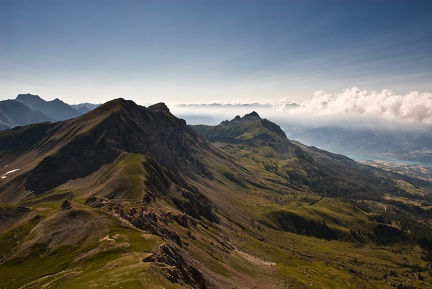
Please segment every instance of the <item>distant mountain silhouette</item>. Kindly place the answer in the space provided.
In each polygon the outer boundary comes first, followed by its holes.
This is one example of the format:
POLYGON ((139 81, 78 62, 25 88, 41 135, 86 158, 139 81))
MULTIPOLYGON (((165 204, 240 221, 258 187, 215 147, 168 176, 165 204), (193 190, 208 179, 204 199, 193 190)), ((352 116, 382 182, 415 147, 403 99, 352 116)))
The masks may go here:
POLYGON ((85 103, 74 105, 69 105, 58 99, 51 101, 46 101, 37 95, 27 94, 19 94, 15 100, 10 100, 0 101, 0 130, 9 129, 18 126, 27 125, 46 121, 53 122, 70 119, 87 113, 99 106, 98 104, 85 103))
POLYGON ((14 100, 5 100, 0 102, 0 129, 8 129, 17 126, 28 125, 34 123, 49 121, 51 122, 56 120, 45 115, 38 110, 33 110, 28 107, 22 103, 18 101, 14 100))
POLYGON ((72 107, 77 110, 80 114, 84 114, 100 106, 100 104, 85 103, 81 103, 79 104, 75 104, 69 105, 72 107))
POLYGON ((24 104, 30 108, 34 110, 38 110, 49 117, 57 121, 64 120, 76 117, 82 114, 77 110, 57 98, 51 101, 46 101, 41 98, 37 95, 27 94, 19 94, 16 99, 18 101, 24 104))

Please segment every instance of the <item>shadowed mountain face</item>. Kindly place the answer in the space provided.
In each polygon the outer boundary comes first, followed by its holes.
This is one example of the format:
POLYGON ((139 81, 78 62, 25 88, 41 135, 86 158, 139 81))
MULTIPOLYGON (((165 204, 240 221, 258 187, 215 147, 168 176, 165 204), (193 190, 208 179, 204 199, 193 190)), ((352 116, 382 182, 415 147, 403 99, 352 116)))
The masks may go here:
POLYGON ((115 99, 79 117, 55 123, 40 123, 0 132, 0 277, 0 288, 28 288, 36 286, 67 288, 75 287, 188 288, 346 288, 347 284, 358 284, 360 288, 381 287, 383 279, 402 285, 400 277, 422 273, 426 279, 412 279, 411 286, 420 288, 432 279, 425 271, 430 262, 432 237, 430 183, 393 175, 361 165, 343 156, 330 153, 289 140, 278 125, 262 118, 255 112, 223 122, 217 126, 188 126, 184 120, 176 118, 162 102, 146 108, 124 99, 115 99), (35 268, 25 273, 24 268, 35 268))

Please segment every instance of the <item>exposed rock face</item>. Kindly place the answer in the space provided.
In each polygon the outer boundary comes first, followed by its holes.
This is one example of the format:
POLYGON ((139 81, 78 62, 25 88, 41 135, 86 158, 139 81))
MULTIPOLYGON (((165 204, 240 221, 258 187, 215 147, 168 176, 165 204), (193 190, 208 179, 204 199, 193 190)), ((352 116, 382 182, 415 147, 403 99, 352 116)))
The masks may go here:
POLYGON ((70 201, 66 200, 62 203, 61 207, 63 210, 67 210, 72 208, 72 205, 70 201))
POLYGON ((170 216, 153 211, 142 211, 137 214, 124 214, 123 217, 124 218, 132 223, 136 227, 147 231, 153 234, 161 237, 166 240, 171 240, 175 242, 179 247, 183 246, 182 240, 179 234, 168 228, 164 223, 167 223, 174 220, 170 216))
POLYGON ((168 194, 173 184, 177 186, 176 193, 171 195, 171 198, 178 209, 187 214, 195 218, 199 218, 203 217, 211 221, 215 222, 219 221, 218 217, 214 214, 212 206, 208 198, 201 193, 197 188, 188 184, 180 175, 174 174, 170 171, 165 169, 159 165, 152 159, 148 159, 143 165, 149 174, 149 178, 145 183, 149 191, 145 200, 148 204, 157 197, 157 193, 164 195, 168 194))
MULTIPOLYGON (((175 242, 178 246, 183 247, 183 242, 181 236, 176 232, 170 228, 170 224, 175 222, 185 228, 196 227, 200 221, 201 218, 206 216, 197 215, 193 217, 186 212, 184 213, 173 213, 170 211, 164 211, 157 208, 148 208, 147 205, 130 207, 122 205, 122 201, 93 197, 89 197, 85 203, 87 205, 95 208, 99 208, 113 212, 129 222, 138 228, 149 232, 162 238, 162 239, 175 242)), ((208 210, 211 210, 211 205, 209 202, 208 206, 208 210)), ((193 207, 192 202, 189 206, 193 207)), ((195 212, 199 213, 196 209, 195 212)))
POLYGON ((158 262, 163 264, 166 271, 167 277, 171 282, 178 283, 184 283, 190 285, 194 288, 206 288, 206 283, 202 273, 194 267, 189 264, 181 254, 179 248, 172 244, 164 243, 159 248, 158 252, 144 259, 144 262, 158 262))

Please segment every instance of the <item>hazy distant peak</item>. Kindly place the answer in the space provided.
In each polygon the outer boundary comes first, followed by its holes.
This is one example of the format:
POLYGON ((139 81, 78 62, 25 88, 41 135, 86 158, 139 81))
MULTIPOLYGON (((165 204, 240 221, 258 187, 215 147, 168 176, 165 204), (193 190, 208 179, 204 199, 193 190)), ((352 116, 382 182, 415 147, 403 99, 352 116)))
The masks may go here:
POLYGON ((43 99, 40 96, 28 93, 24 94, 20 94, 16 97, 19 98, 28 98, 43 99))
POLYGON ((80 115, 78 111, 64 102, 57 98, 51 101, 46 101, 37 95, 32 94, 28 93, 26 94, 19 94, 16 99, 18 101, 22 103, 32 110, 38 110, 50 118, 57 121, 64 120, 76 117, 80 115))
POLYGON ((23 102, 27 101, 36 102, 44 102, 44 100, 39 96, 28 93, 26 94, 19 94, 16 98, 17 101, 23 102))
POLYGON ((78 110, 82 109, 83 108, 87 108, 89 111, 92 110, 101 105, 102 104, 97 104, 85 102, 85 103, 74 104, 70 105, 72 107, 78 110))
POLYGON ((37 110, 34 110, 25 105, 24 103, 17 100, 5 100, 0 102, 0 124, 2 123, 4 125, 0 125, 0 130, 14 127, 18 125, 26 125, 39 122, 54 121, 55 120, 45 115, 41 112, 37 110))

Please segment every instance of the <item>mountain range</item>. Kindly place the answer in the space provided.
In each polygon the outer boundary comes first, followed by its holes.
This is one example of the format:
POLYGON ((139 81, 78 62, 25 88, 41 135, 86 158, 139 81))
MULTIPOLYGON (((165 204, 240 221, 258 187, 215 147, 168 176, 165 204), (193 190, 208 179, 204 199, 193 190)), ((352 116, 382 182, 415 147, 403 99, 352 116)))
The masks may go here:
POLYGON ((37 95, 27 94, 20 94, 13 100, 8 100, 0 101, 0 130, 8 129, 19 126, 48 121, 49 122, 53 122, 60 121, 76 117, 88 112, 98 106, 97 105, 91 104, 69 105, 58 99, 50 101, 45 101, 37 95))
POLYGON ((213 126, 191 126, 173 115, 164 103, 145 107, 124 99, 114 99, 85 114, 64 121, 39 123, 0 131, 0 288, 314 288, 425 288, 432 283, 432 276, 428 274, 432 261, 432 183, 362 165, 344 156, 331 153, 290 140, 279 126, 253 112, 213 126))

